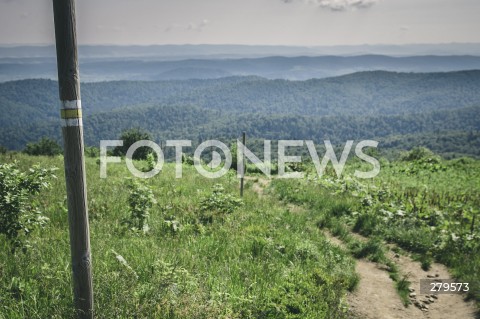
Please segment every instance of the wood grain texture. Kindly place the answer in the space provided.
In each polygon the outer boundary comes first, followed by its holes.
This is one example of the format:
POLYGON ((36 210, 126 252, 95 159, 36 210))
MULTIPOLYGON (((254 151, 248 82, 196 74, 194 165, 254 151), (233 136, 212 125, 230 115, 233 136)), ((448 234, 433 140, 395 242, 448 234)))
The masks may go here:
MULTIPOLYGON (((242 151, 242 166, 243 166, 242 170, 242 174, 240 182, 240 196, 243 197, 244 187, 244 179, 246 166, 245 159, 244 151, 242 151)), ((243 132, 242 135, 242 139, 243 147, 245 150, 246 144, 246 132, 243 132)))
MULTIPOLYGON (((83 126, 67 126, 62 128, 64 144, 64 160, 68 208, 68 212, 71 252, 74 297, 77 317, 83 319, 93 319, 93 298, 92 269, 88 215, 86 177, 84 155, 83 126)), ((76 37, 75 0, 53 0, 55 27, 58 73, 59 92, 60 100, 64 101, 81 100, 76 37)))
POLYGON ((75 6, 75 0, 53 0, 55 27, 57 62, 59 85, 60 100, 81 100, 79 77, 76 31, 75 6))
POLYGON ((64 158, 67 196, 68 202, 68 211, 72 267, 75 303, 80 318, 93 318, 93 294, 91 258, 87 200, 86 174, 84 161, 83 130, 83 126, 70 126, 62 128, 64 143, 64 158))

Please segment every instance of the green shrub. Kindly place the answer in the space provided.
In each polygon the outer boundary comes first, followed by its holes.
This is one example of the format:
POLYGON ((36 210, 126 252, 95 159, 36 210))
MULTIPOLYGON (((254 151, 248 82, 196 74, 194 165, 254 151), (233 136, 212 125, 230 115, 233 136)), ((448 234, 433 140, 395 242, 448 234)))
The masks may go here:
POLYGON ((85 146, 84 152, 85 156, 93 158, 99 157, 100 155, 100 151, 98 147, 90 146, 85 146))
POLYGON ((55 156, 63 153, 63 151, 61 147, 54 140, 45 137, 36 143, 28 143, 24 151, 25 154, 37 156, 43 155, 48 156, 55 156))
POLYGON ((193 157, 186 155, 188 154, 182 153, 182 163, 188 165, 192 165, 192 166, 194 165, 194 161, 193 157))
POLYGON ((151 188, 144 183, 136 180, 130 180, 127 185, 129 192, 128 202, 129 206, 129 217, 124 220, 124 224, 126 224, 131 230, 136 231, 141 231, 146 234, 149 230, 148 221, 150 215, 150 211, 153 206, 156 202, 153 194, 151 188))
POLYGON ((25 238, 37 227, 45 225, 49 218, 42 215, 36 206, 32 196, 38 194, 41 190, 50 187, 49 179, 55 178, 54 172, 57 168, 43 169, 38 166, 34 166, 26 172, 21 172, 18 168, 16 163, 0 165, 0 233, 5 235, 12 245, 13 252, 18 248, 26 249, 28 246, 28 242, 25 238))
POLYGON ((213 192, 208 196, 203 199, 200 204, 201 219, 203 223, 204 222, 211 223, 215 217, 222 219, 224 215, 233 213, 234 210, 243 205, 243 203, 241 199, 231 194, 226 194, 225 190, 221 184, 217 184, 213 186, 213 192))
MULTIPOLYGON (((130 129, 125 131, 121 134, 120 139, 123 140, 123 146, 118 146, 114 148, 113 153, 116 156, 125 156, 127 152, 131 145, 138 141, 143 140, 151 140, 151 135, 138 129, 130 129)), ((135 152, 132 157, 132 159, 139 160, 143 160, 147 159, 147 155, 151 152, 151 148, 147 147, 139 147, 135 152)))
POLYGON ((147 167, 146 172, 150 172, 151 171, 156 167, 157 163, 157 159, 154 153, 150 152, 149 154, 148 152, 146 159, 147 163, 147 167))

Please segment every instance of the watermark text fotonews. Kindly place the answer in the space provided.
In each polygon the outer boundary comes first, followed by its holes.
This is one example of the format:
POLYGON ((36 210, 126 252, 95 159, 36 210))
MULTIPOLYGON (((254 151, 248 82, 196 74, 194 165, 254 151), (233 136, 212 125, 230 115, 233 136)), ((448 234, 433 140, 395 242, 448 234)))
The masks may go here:
MULTIPOLYGON (((305 173, 288 171, 288 164, 301 163, 303 158, 299 155, 288 155, 288 148, 299 147, 307 147, 309 156, 319 177, 323 175, 329 162, 331 162, 337 176, 341 177, 355 141, 349 139, 344 146, 339 159, 336 154, 333 146, 329 140, 324 141, 325 152, 321 160, 313 140, 279 140, 277 151, 278 178, 303 178, 305 173)), ((193 163, 198 173, 207 178, 218 178, 226 174, 232 166, 233 158, 230 148, 222 142, 217 140, 207 140, 198 145, 193 154, 193 163), (208 151, 210 152, 211 161, 206 167, 202 163, 201 157, 208 151)), ((166 158, 161 148, 157 143, 146 140, 141 140, 131 145, 126 153, 125 160, 128 169, 135 177, 144 178, 150 178, 161 172, 166 158), (134 166, 133 155, 139 147, 150 147, 155 155, 156 165, 147 172, 140 171, 134 166)), ((245 159, 251 162, 259 170, 268 177, 271 177, 272 169, 272 149, 270 140, 264 140, 263 161, 258 158, 254 153, 239 141, 236 142, 236 163, 238 177, 244 176, 245 159)), ((355 156, 372 166, 371 170, 367 171, 354 170, 354 176, 363 179, 373 178, 380 173, 380 161, 362 151, 367 147, 377 148, 379 142, 371 140, 364 140, 357 143, 354 150, 355 156)), ((101 140, 100 145, 100 178, 107 178, 107 163, 121 163, 122 158, 117 156, 107 156, 107 147, 114 147, 123 146, 123 140, 101 140)), ((192 147, 192 142, 188 140, 167 140, 165 146, 175 149, 175 172, 176 178, 182 178, 182 156, 184 149, 192 147)))

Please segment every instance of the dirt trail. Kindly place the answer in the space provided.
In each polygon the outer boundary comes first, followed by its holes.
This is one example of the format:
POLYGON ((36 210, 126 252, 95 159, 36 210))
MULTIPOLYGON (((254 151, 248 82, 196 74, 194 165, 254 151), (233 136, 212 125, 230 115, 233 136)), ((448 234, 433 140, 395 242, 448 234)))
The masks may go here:
MULTIPOLYGON (((448 279, 452 278, 445 266, 433 263, 430 270, 426 272, 422 269, 420 263, 414 261, 408 256, 389 251, 388 257, 396 263, 402 275, 407 275, 411 285, 414 290, 411 298, 412 304, 406 308, 402 303, 395 288, 394 283, 390 278, 388 272, 381 266, 375 263, 364 260, 357 260, 356 271, 360 275, 360 280, 357 290, 347 296, 352 317, 359 319, 413 319, 417 318, 432 319, 475 319, 476 305, 472 302, 466 302, 461 295, 437 295, 435 299, 425 295, 420 295, 420 279, 437 276, 442 279, 448 279)), ((270 181, 262 178, 255 179, 246 177, 247 182, 253 183, 251 189, 261 197, 266 196, 264 192, 270 181)), ((330 241, 338 246, 345 247, 343 242, 326 231, 325 234, 330 241)), ((288 208, 300 213, 304 208, 289 203, 288 208)), ((360 235, 351 233, 359 240, 368 240, 360 235)))
MULTIPOLYGON (((348 301, 352 315, 356 318, 363 319, 403 319, 414 318, 437 319, 474 319, 476 308, 474 302, 466 302, 461 295, 439 295, 432 297, 420 294, 420 279, 428 279, 428 276, 444 279, 452 278, 445 266, 436 263, 432 263, 431 269, 427 272, 422 269, 420 263, 412 260, 409 256, 395 253, 390 250, 387 256, 395 262, 399 269, 401 275, 407 275, 413 293, 410 299, 412 303, 408 308, 404 307, 395 289, 394 284, 383 266, 363 260, 357 260, 356 270, 361 279, 357 291, 348 295, 348 301)), ((327 233, 327 238, 337 245, 344 246, 343 242, 327 233)), ((353 233, 354 237, 359 240, 365 241, 368 239, 358 234, 353 233)), ((389 245, 392 249, 395 245, 389 245)))
MULTIPOLYGON (((423 303, 429 299, 428 296, 419 294, 420 284, 420 279, 427 279, 429 276, 444 279, 451 279, 452 277, 445 266, 437 263, 432 263, 430 270, 425 271, 421 268, 421 264, 412 260, 410 257, 402 255, 395 254, 391 252, 390 258, 396 262, 402 273, 408 275, 408 279, 411 283, 411 287, 415 289, 416 295, 415 297, 411 298, 412 303, 423 303)), ((462 296, 457 294, 438 294, 437 299, 429 298, 435 302, 428 304, 429 310, 424 313, 424 318, 433 319, 453 318, 466 319, 475 318, 475 314, 476 308, 474 302, 466 302, 462 296)), ((417 307, 413 305, 409 307, 417 307)))
MULTIPOLYGON (((375 263, 361 259, 356 261, 356 271, 360 277, 360 282, 355 292, 348 294, 347 299, 350 307, 349 311, 352 317, 360 319, 397 319, 426 318, 421 310, 412 306, 405 308, 401 301, 395 288, 394 283, 390 278, 388 273, 382 266, 375 263)), ((336 245, 346 249, 345 244, 339 239, 332 236, 327 230, 324 233, 328 240, 336 245)))

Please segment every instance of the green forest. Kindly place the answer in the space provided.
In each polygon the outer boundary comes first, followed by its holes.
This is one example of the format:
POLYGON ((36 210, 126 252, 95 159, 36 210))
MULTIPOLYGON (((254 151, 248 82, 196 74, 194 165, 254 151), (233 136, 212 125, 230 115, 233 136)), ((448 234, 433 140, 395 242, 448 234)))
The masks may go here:
MULTIPOLYGON (((424 146, 448 157, 467 155, 480 156, 479 118, 480 96, 480 71, 469 71, 423 74, 373 71, 332 78, 302 81, 272 80, 256 77, 234 77, 211 80, 183 80, 148 82, 136 81, 86 83, 82 84, 82 94, 86 145, 98 147, 100 139, 117 139, 123 130, 142 127, 157 143, 169 139, 191 139, 194 143, 213 138, 226 141, 234 141, 244 130, 252 139, 311 139, 318 142, 328 139, 337 144, 343 144, 347 140, 375 139, 381 142, 379 148, 386 151, 424 146)), ((37 141, 44 137, 52 138, 61 144, 61 131, 58 118, 57 83, 50 80, 24 80, 0 83, 0 145, 12 150, 22 150, 27 143, 37 141)))

